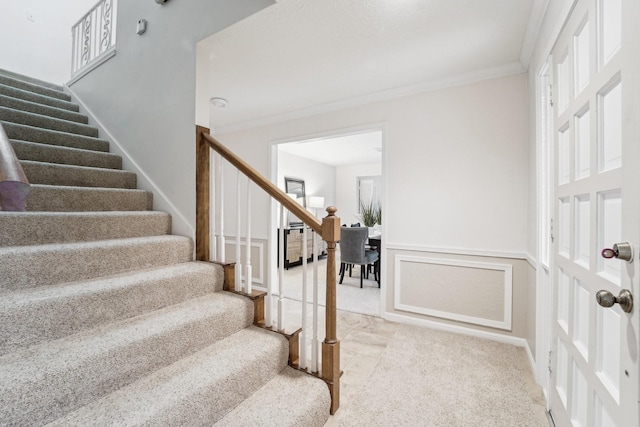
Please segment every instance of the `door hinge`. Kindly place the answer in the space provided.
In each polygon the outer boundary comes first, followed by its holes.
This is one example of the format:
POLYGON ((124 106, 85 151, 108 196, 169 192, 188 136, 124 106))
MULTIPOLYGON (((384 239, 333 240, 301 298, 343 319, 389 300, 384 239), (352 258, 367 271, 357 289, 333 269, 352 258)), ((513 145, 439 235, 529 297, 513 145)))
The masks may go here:
POLYGON ((549 89, 549 104, 552 108, 554 104, 553 99, 553 88, 552 84, 549 84, 548 91, 549 89))
POLYGON ((549 233, 550 239, 553 244, 554 240, 554 233, 553 218, 551 218, 550 221, 549 229, 549 233))
POLYGON ((552 363, 552 351, 549 351, 548 356, 548 368, 550 376, 552 372, 552 367, 551 369, 552 363))

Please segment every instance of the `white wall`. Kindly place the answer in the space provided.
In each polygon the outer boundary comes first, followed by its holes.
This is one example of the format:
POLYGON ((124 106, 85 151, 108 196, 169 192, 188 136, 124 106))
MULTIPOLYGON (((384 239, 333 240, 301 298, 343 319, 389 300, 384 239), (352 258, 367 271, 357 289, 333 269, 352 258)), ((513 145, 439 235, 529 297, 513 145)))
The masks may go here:
POLYGON ((118 5, 117 38, 117 55, 74 84, 71 89, 100 121, 127 154, 132 162, 125 162, 125 168, 131 167, 139 173, 140 188, 154 190, 154 209, 172 212, 174 233, 193 236, 195 221, 195 122, 196 42, 272 4, 273 0, 246 0, 170 1, 161 6, 152 1, 120 1, 118 5), (147 32, 140 36, 136 34, 136 22, 142 18, 148 21, 147 32))
POLYGON ((386 185, 385 231, 389 237, 389 242, 418 245, 506 252, 525 253, 527 242, 528 163, 527 75, 521 74, 459 87, 420 94, 244 131, 219 135, 220 140, 242 155, 253 166, 261 170, 269 169, 267 145, 271 141, 290 139, 300 136, 375 123, 384 123, 386 130, 385 152, 386 168, 383 172, 386 185))
POLYGON ((351 224, 359 221, 357 216, 358 212, 357 207, 358 207, 357 176, 373 176, 382 175, 382 166, 379 162, 372 164, 367 164, 340 166, 336 168, 336 180, 338 184, 336 191, 336 206, 340 208, 337 213, 340 217, 343 224, 351 224))
MULTIPOLYGON (((279 151, 278 158, 277 185, 285 191, 284 178, 287 177, 303 179, 305 182, 305 190, 307 197, 312 196, 322 196, 325 200, 325 207, 336 204, 336 167, 297 156, 283 151, 279 151)), ((319 217, 323 217, 327 214, 320 210, 318 213, 319 217)))
MULTIPOLYGON (((499 333, 525 337, 528 331, 528 277, 522 260, 527 248, 528 186, 528 116, 527 75, 519 74, 448 89, 424 93, 243 131, 217 135, 219 139, 259 170, 269 170, 269 146, 275 141, 294 140, 356 127, 373 129, 382 127, 384 136, 382 173, 385 183, 384 240, 387 252, 383 253, 383 283, 388 313, 400 313, 392 308, 394 303, 393 250, 400 252, 408 248, 417 253, 427 253, 434 250, 445 252, 453 250, 477 255, 502 254, 520 259, 504 261, 514 264, 514 325, 513 330, 499 333)), ((255 227, 264 227, 263 232, 268 236, 269 222, 264 218, 256 218, 255 227)), ((428 276, 419 278, 428 282, 428 276)))
POLYGON ((62 84, 70 80, 71 70, 71 27, 87 12, 94 6, 97 0, 66 0, 62 2, 47 0, 0 0, 0 50, 2 57, 0 68, 54 83, 62 84))

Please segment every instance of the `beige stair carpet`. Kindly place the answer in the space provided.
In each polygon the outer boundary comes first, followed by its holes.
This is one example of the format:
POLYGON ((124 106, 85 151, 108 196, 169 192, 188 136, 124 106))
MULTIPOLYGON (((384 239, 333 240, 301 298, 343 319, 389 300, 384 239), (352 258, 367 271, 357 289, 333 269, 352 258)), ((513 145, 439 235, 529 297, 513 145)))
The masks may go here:
POLYGON ((171 235, 171 217, 165 213, 152 211, 153 193, 136 188, 136 174, 122 170, 122 158, 109 152, 109 144, 62 88, 0 69, 0 120, 31 184, 26 212, 0 212, 0 426, 38 426, 48 424, 70 426, 107 425, 193 426, 213 424, 221 420, 227 425, 259 425, 264 422, 281 426, 322 426, 329 417, 329 389, 323 381, 287 367, 289 342, 281 335, 252 326, 254 311, 252 300, 222 291, 223 271, 219 264, 194 262, 192 238, 171 235))

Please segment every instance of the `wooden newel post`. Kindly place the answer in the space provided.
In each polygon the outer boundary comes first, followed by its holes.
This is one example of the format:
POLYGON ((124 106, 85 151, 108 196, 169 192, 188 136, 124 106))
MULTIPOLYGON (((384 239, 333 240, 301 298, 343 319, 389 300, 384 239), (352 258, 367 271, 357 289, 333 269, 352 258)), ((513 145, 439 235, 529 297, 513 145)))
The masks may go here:
POLYGON ((209 134, 209 129, 200 126, 196 126, 196 260, 203 261, 210 261, 210 158, 210 147, 202 137, 202 133, 209 134))
POLYGON ((327 217, 323 218, 322 225, 322 239, 327 242, 327 257, 326 288, 326 324, 325 339, 322 345, 322 377, 327 383, 329 387, 331 396, 331 404, 330 413, 334 414, 339 407, 340 395, 340 346, 337 338, 336 273, 336 244, 340 239, 340 218, 334 215, 338 209, 332 205, 326 209, 328 213, 327 217))

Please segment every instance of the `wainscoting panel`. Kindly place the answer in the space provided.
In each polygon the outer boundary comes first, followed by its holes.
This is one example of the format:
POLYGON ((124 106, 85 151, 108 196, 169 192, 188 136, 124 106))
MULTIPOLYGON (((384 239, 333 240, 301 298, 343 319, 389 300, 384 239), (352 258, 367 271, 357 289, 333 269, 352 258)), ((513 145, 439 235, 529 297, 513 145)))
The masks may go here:
POLYGON ((395 284, 394 309, 506 330, 512 330, 512 265, 503 264, 396 254, 394 259, 395 265, 395 284))
MULTIPOLYGON (((266 283, 264 278, 265 274, 264 268, 266 255, 264 250, 265 244, 264 240, 251 239, 251 253, 252 275, 252 284, 263 285, 266 283)), ((231 262, 235 261, 235 238, 227 238, 225 248, 225 252, 227 261, 231 262)), ((246 240, 241 239, 241 257, 243 264, 244 269, 246 247, 246 240)), ((245 274, 243 270, 243 275, 245 274)))

